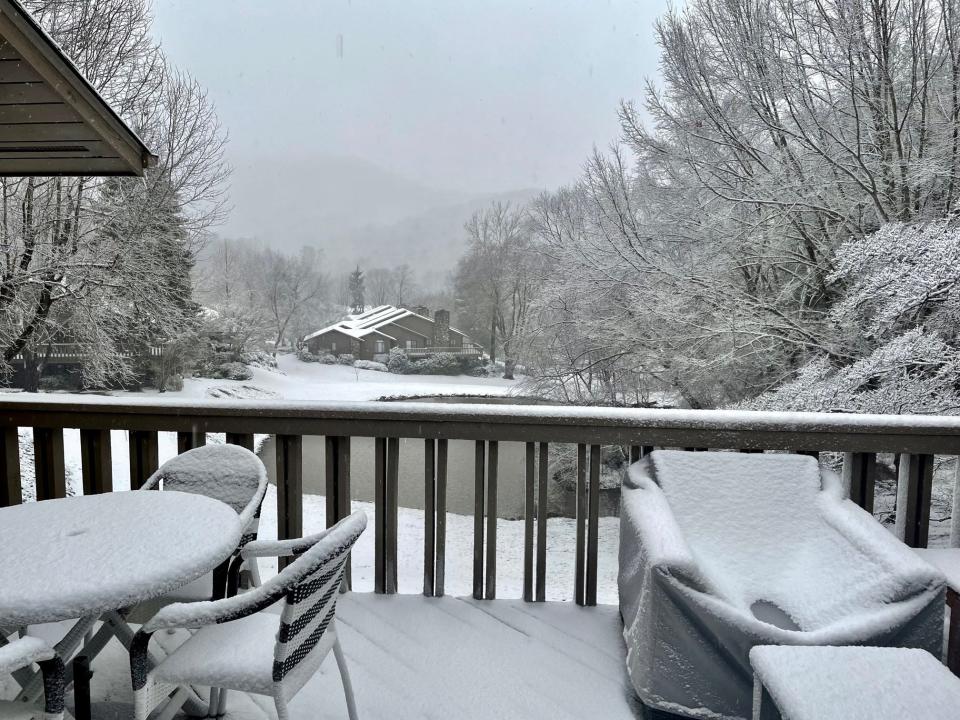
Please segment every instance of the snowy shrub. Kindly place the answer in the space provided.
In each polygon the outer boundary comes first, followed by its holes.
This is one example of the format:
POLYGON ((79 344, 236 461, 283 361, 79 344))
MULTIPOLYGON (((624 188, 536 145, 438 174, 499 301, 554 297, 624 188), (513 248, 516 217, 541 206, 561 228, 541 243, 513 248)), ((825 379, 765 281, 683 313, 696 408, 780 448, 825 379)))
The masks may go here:
POLYGON ((300 361, 305 362, 321 362, 321 356, 313 354, 307 347, 303 347, 297 350, 297 357, 300 361))
POLYGON ((352 366, 355 361, 355 357, 351 354, 342 354, 337 357, 336 360, 337 363, 343 365, 352 366))
POLYGON ((182 391, 184 386, 184 380, 182 375, 178 373, 174 373, 166 378, 163 390, 177 392, 182 391))
POLYGON ((381 362, 366 360, 357 360, 353 363, 353 367, 360 369, 370 370, 384 372, 388 372, 387 365, 381 362))
POLYGON ((457 357, 449 353, 432 353, 412 364, 411 372, 415 374, 438 375, 459 375, 461 372, 461 366, 457 357))
POLYGON ((247 380, 251 379, 253 375, 251 370, 246 366, 239 362, 229 362, 219 366, 214 377, 232 380, 247 380))
POLYGON ((243 353, 242 360, 246 365, 257 367, 261 367, 269 369, 276 369, 278 365, 275 357, 266 351, 258 350, 255 351, 243 353))
POLYGON ((409 373, 411 364, 409 359, 402 349, 398 348, 393 348, 388 355, 386 363, 389 372, 396 374, 405 374, 409 373))

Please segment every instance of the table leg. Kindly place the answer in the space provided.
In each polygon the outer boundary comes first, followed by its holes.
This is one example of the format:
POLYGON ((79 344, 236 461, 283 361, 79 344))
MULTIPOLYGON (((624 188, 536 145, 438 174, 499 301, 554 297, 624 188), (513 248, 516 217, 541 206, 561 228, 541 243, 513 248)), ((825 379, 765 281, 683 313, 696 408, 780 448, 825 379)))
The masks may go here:
MULTIPOLYGON (((55 651, 67 667, 83 640, 85 635, 93 626, 97 619, 94 615, 90 617, 81 618, 54 647, 55 651)), ((36 671, 23 687, 15 700, 31 704, 39 700, 43 692, 42 674, 36 671)))
POLYGON ((960 594, 956 591, 948 588, 946 600, 947 604, 950 609, 950 617, 948 633, 947 652, 947 666, 954 674, 960 676, 960 594))

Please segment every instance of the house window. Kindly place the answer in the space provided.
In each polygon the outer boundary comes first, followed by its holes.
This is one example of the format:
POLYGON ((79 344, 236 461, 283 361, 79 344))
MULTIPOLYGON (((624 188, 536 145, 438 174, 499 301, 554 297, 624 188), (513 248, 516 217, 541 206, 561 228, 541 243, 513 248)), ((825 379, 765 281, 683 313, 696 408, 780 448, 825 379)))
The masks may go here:
POLYGON ((331 341, 331 345, 330 347, 331 351, 335 351, 337 350, 337 346, 335 341, 331 341))
POLYGON ((416 342, 417 341, 408 339, 405 343, 406 347, 406 349, 411 349, 416 347, 416 342))
POLYGON ((374 344, 375 352, 377 354, 382 354, 386 352, 385 341, 383 340, 376 340, 374 344))

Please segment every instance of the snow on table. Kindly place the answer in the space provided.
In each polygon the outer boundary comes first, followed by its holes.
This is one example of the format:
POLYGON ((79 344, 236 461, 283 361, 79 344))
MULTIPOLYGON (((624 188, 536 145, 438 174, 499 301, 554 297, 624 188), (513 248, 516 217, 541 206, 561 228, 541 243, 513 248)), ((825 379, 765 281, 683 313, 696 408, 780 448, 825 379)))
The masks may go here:
POLYGON ((758 677, 784 716, 794 720, 899 720, 906 718, 944 720, 960 716, 960 680, 928 652, 916 649, 844 646, 758 646, 750 652, 750 661, 758 677))
POLYGON ((167 491, 163 492, 120 492, 37 502, 0 509, 0 626, 17 626, 79 618, 127 607, 176 589, 213 569, 237 548, 242 528, 237 513, 224 503, 199 495, 167 491))

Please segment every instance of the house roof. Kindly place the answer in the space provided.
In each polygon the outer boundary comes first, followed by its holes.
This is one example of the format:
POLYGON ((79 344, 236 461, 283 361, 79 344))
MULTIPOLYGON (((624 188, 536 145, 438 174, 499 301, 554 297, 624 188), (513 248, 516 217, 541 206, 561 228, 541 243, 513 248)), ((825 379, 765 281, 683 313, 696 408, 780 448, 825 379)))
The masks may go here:
POLYGON ((157 158, 99 94, 60 48, 16 0, 0 0, 0 82, 4 91, 0 95, 0 176, 57 175, 142 175, 145 168, 155 165, 157 158))
MULTIPOLYGON (((379 330, 403 318, 413 316, 432 323, 435 321, 406 309, 388 305, 382 305, 362 313, 348 316, 346 320, 340 321, 308 335, 303 339, 306 341, 332 331, 336 331, 359 340, 373 332, 392 340, 396 339, 379 330)), ((428 337, 420 333, 404 326, 404 330, 423 337, 428 337)))

